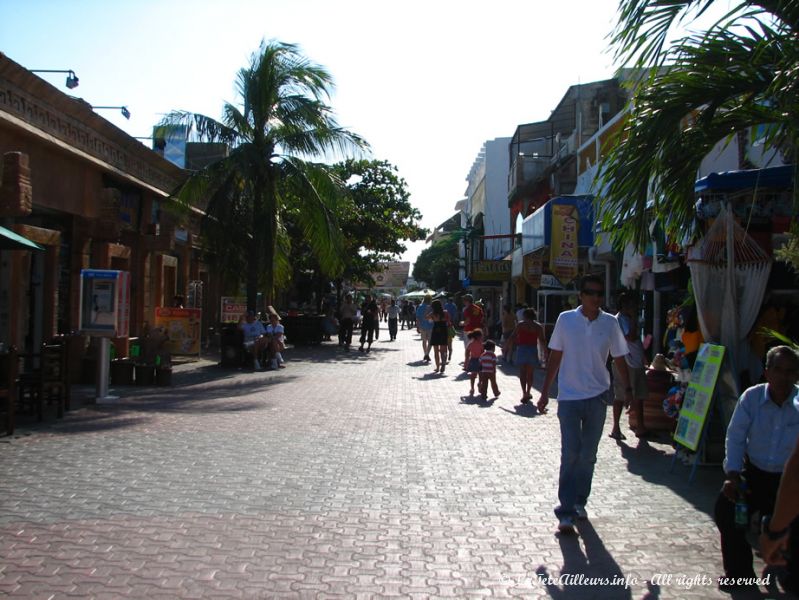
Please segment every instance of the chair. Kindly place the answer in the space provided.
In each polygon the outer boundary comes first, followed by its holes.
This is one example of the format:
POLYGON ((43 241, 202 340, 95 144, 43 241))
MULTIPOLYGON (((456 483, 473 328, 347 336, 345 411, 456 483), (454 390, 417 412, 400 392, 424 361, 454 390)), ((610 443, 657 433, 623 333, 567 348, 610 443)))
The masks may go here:
POLYGON ((67 374, 66 360, 67 356, 65 344, 44 344, 41 350, 41 367, 39 385, 40 403, 51 404, 55 402, 57 407, 57 417, 62 418, 65 410, 70 410, 70 386, 67 374))
POLYGON ((0 354, 0 406, 3 406, 5 414, 5 429, 7 435, 12 435, 15 429, 15 416, 18 370, 18 358, 16 350, 13 346, 9 352, 0 354))
POLYGON ((38 367, 28 372, 20 374, 18 380, 18 390, 19 409, 21 414, 35 414, 39 421, 44 420, 44 406, 56 403, 56 418, 62 418, 65 410, 70 410, 70 386, 67 371, 67 346, 63 344, 43 344, 39 354, 29 355, 33 362, 38 362, 38 367))

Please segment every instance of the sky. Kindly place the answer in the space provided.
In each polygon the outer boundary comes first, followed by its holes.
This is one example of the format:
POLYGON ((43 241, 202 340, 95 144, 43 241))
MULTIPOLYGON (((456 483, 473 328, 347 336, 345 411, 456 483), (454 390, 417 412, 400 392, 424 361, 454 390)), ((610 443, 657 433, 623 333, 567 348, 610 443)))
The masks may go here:
MULTIPOLYGON (((336 85, 330 104, 341 124, 366 138, 372 149, 371 157, 391 162, 406 181, 413 205, 422 213, 422 225, 431 230, 454 214, 455 203, 464 197, 468 173, 485 140, 512 136, 518 124, 546 120, 570 85, 612 78, 615 70, 607 39, 615 23, 618 0, 425 0, 384 1, 378 0, 55 0, 0 0, 0 51, 27 69, 74 69, 81 82, 73 91, 65 88, 63 73, 39 75, 66 93, 81 97, 92 105, 127 106, 132 116, 127 121, 117 109, 97 112, 133 136, 147 137, 162 115, 177 108, 220 118, 224 101, 236 102, 233 84, 238 70, 245 67, 263 39, 297 43, 305 56, 329 70, 336 85)), ((402 259, 413 261, 426 244, 412 243, 402 259)))

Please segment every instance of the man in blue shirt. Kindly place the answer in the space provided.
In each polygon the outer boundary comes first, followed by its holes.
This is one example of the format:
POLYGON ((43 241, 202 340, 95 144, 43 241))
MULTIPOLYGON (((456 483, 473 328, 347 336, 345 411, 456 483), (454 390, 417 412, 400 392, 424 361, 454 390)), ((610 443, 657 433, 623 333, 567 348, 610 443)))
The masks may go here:
MULTIPOLYGON (((743 584, 737 580, 755 577, 752 561, 752 550, 745 537, 746 528, 735 527, 735 504, 744 481, 749 516, 758 511, 764 516, 772 513, 783 468, 799 437, 799 414, 793 405, 799 391, 796 384, 799 379, 799 354, 788 346, 779 346, 769 350, 766 356, 765 376, 767 383, 750 387, 741 395, 727 429, 724 467, 726 478, 715 507, 715 520, 720 533, 725 578, 719 580, 719 588, 731 590, 743 584)), ((799 528, 794 521, 792 532, 792 556, 788 566, 789 576, 794 582, 799 575, 799 528)))

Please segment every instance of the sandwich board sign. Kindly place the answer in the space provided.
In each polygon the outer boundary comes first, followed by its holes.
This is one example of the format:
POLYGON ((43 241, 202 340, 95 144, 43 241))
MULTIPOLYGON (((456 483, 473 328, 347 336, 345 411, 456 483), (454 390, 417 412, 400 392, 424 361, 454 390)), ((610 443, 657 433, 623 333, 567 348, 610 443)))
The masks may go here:
POLYGON ((713 395, 725 352, 725 348, 719 345, 704 343, 700 346, 689 384, 685 392, 674 437, 675 441, 694 452, 698 449, 712 402, 713 395))

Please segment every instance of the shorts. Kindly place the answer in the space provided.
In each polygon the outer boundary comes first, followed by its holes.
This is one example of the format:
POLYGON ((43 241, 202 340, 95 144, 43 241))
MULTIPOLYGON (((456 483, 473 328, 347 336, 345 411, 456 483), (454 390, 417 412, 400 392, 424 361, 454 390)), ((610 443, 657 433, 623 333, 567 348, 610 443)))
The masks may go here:
POLYGON ((537 349, 535 346, 524 345, 516 346, 516 354, 515 363, 518 365, 527 365, 535 367, 540 366, 537 349))
POLYGON ((481 371, 481 367, 479 358, 470 358, 468 362, 467 368, 467 372, 472 373, 478 373, 481 371))
POLYGON ((426 342, 429 342, 431 337, 432 329, 419 328, 421 339, 426 342))
MULTIPOLYGON (((646 399, 648 396, 648 388, 646 376, 646 370, 643 368, 632 368, 628 366, 628 372, 633 393, 632 395, 634 399, 646 399)), ((625 386, 619 375, 616 365, 612 364, 613 380, 613 386, 615 402, 624 402, 625 392, 625 386)))

